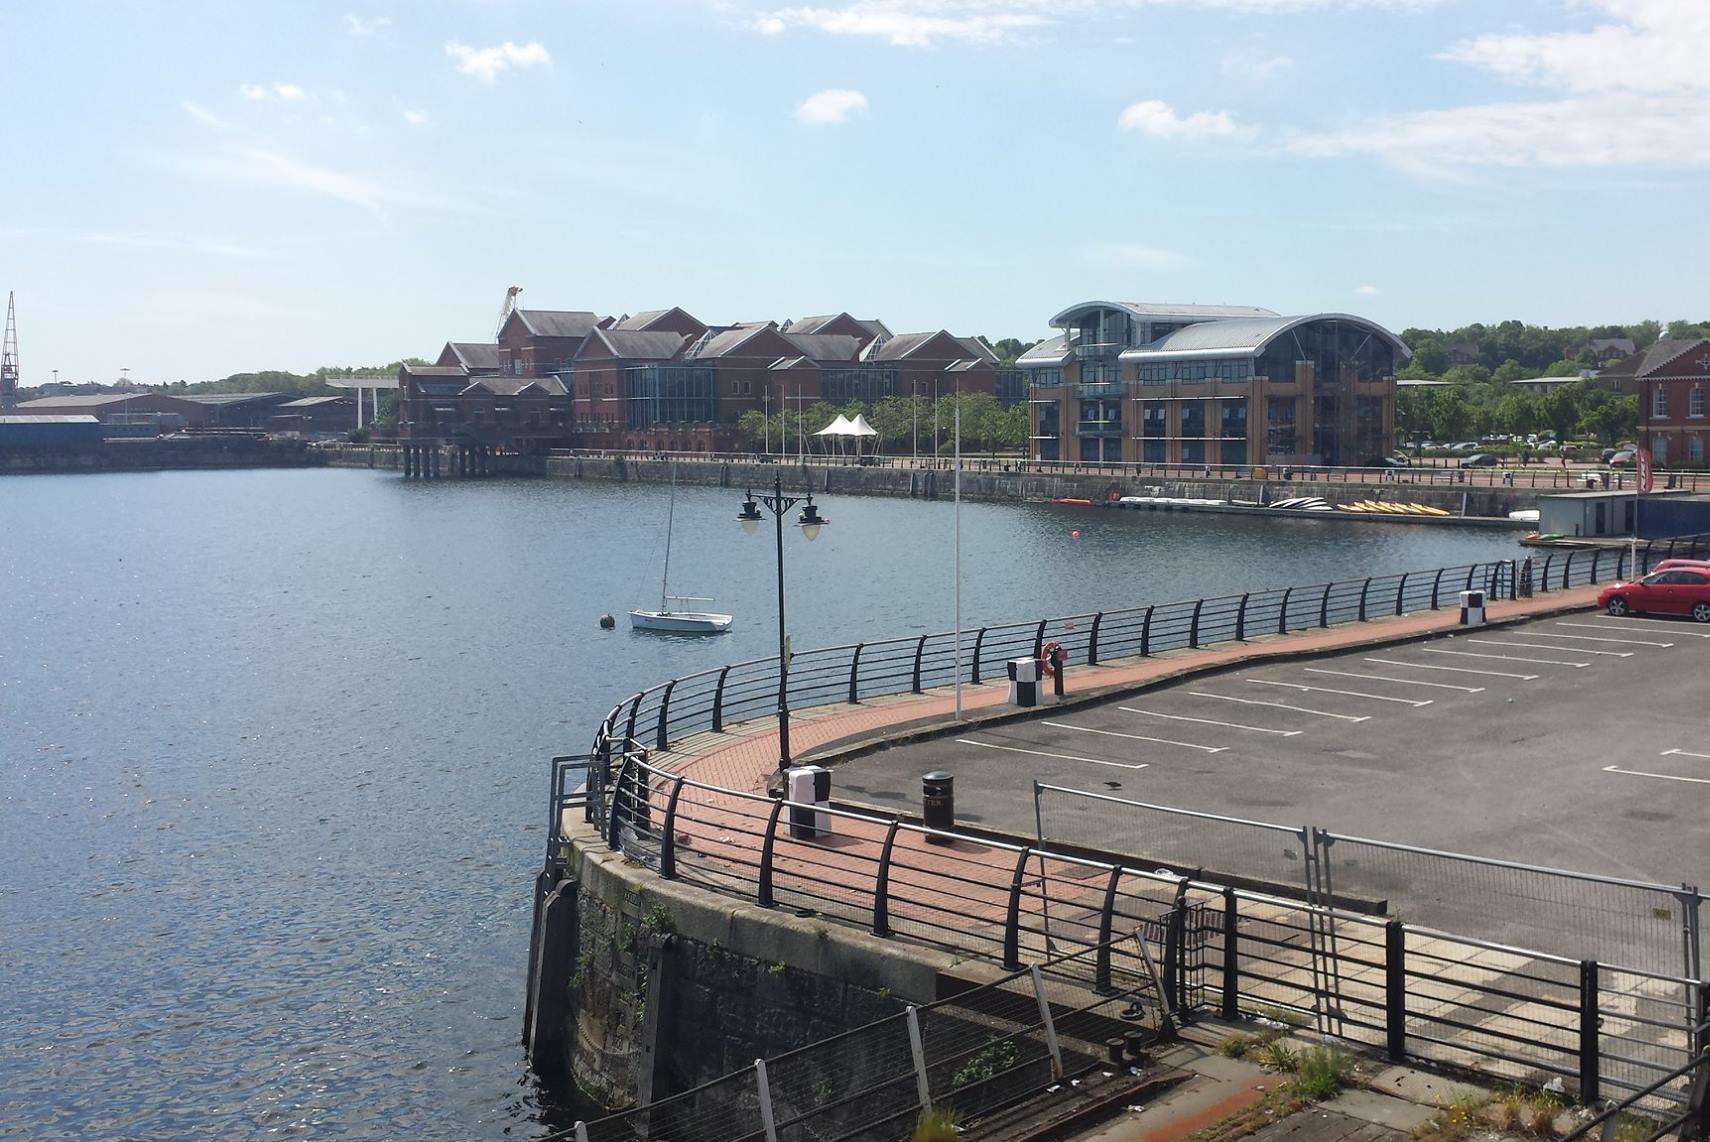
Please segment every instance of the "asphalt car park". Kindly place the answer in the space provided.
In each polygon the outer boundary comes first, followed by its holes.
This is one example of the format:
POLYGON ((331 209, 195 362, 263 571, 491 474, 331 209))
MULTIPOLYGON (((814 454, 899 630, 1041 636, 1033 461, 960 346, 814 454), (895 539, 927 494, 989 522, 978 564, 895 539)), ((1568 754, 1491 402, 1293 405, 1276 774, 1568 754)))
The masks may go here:
POLYGON ((958 821, 1030 836, 1034 831, 1033 780, 1175 807, 1295 826, 1308 825, 1444 850, 1665 883, 1710 886, 1710 627, 1683 619, 1624 617, 1582 612, 1388 646, 1203 674, 1132 695, 879 751, 837 766, 833 779, 839 796, 891 809, 917 802, 923 772, 952 772, 958 821))

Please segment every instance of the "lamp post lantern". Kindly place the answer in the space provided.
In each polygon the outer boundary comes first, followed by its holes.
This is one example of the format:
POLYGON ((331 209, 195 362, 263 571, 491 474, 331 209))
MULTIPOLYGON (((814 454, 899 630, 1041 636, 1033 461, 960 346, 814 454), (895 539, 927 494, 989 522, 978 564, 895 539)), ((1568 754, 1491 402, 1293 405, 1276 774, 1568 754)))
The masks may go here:
POLYGON ((786 632, 783 527, 783 516, 798 503, 804 503, 803 509, 796 523, 805 539, 812 542, 830 521, 821 516, 810 492, 800 496, 785 496, 782 490, 781 475, 775 477, 773 494, 756 496, 749 490, 737 519, 746 534, 756 534, 763 516, 760 509, 762 504, 775 517, 778 623, 778 690, 779 758, 777 779, 781 786, 785 770, 792 764, 789 737, 788 680, 790 650, 786 632))

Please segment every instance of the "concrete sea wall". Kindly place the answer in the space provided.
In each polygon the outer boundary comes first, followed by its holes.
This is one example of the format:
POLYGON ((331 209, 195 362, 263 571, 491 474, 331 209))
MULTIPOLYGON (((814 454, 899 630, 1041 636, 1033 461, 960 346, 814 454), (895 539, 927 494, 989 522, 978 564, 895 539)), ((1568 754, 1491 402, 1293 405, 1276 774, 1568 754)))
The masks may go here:
MULTIPOLYGON (((969 500, 993 502, 1043 502, 1058 498, 1079 498, 1102 502, 1112 494, 1269 502, 1296 496, 1316 495, 1333 504, 1375 499, 1397 500, 1439 507, 1457 516, 1504 518, 1511 509, 1534 506, 1538 493, 1534 489, 1411 483, 1404 474, 1397 483, 1345 484, 1311 481, 1133 477, 1091 472, 1038 474, 1005 469, 1001 462, 982 461, 983 467, 962 472, 962 496, 969 500)), ((787 487, 841 495, 872 495, 938 499, 950 498, 954 476, 950 471, 881 467, 800 465, 716 460, 665 460, 552 455, 545 457, 504 457, 511 475, 537 474, 555 478, 623 482, 668 482, 674 465, 678 483, 740 489, 768 486, 781 474, 787 487)), ((335 465, 397 469, 397 450, 381 446, 347 446, 323 449, 335 465)), ((1431 522, 1433 517, 1411 517, 1407 522, 1431 522)))
POLYGON ((91 447, 67 449, 0 449, 0 474, 59 473, 269 467, 306 467, 326 464, 331 457, 299 440, 262 440, 248 437, 188 436, 107 441, 91 447))

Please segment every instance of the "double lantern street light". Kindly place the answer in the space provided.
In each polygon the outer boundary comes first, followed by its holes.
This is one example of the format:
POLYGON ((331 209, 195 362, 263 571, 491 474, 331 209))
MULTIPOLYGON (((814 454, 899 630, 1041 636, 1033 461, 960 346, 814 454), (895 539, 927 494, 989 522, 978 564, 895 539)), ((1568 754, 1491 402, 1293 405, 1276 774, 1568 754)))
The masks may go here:
POLYGON ((746 534, 756 534, 763 517, 759 506, 763 505, 774 516, 776 539, 778 625, 778 686, 779 760, 776 778, 781 794, 785 771, 791 764, 787 681, 790 653, 785 621, 783 516, 798 503, 805 503, 796 524, 804 538, 811 542, 830 521, 821 516, 810 492, 801 497, 783 495, 780 476, 775 478, 773 494, 756 496, 749 491, 737 518, 746 534))

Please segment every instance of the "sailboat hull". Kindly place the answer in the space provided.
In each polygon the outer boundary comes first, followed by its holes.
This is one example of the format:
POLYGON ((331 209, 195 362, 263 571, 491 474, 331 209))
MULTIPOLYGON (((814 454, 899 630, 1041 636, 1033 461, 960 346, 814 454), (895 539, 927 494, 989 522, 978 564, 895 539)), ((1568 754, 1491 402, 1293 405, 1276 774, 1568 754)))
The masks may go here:
POLYGON ((733 623, 733 616, 703 612, 674 612, 645 610, 637 609, 629 612, 632 624, 632 629, 684 634, 713 634, 727 632, 733 623))

